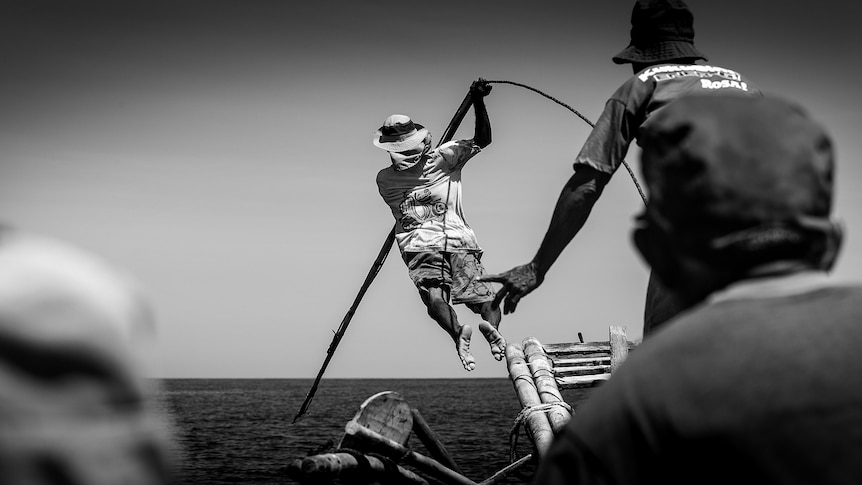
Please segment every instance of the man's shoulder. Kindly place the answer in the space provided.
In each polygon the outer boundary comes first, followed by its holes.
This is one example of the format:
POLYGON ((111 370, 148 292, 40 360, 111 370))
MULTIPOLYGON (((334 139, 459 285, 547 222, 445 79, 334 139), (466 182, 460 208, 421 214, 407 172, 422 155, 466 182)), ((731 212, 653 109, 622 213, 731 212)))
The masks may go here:
POLYGON ((378 171, 376 176, 376 180, 378 184, 390 177, 391 177, 394 172, 393 166, 388 166, 378 171))
POLYGON ((642 82, 646 82, 650 80, 661 81, 683 77, 706 77, 717 76, 731 78, 739 78, 742 76, 738 71, 713 64, 662 63, 648 67, 633 75, 627 82, 630 83, 638 81, 642 82))
POLYGON ((444 143, 435 149, 437 151, 449 148, 460 147, 482 149, 473 139, 459 139, 457 140, 452 140, 444 143))
POLYGON ((461 139, 459 140, 453 140, 442 144, 433 150, 431 154, 432 157, 442 157, 448 160, 452 159, 454 157, 462 158, 463 157, 469 158, 480 152, 482 149, 473 139, 461 139))

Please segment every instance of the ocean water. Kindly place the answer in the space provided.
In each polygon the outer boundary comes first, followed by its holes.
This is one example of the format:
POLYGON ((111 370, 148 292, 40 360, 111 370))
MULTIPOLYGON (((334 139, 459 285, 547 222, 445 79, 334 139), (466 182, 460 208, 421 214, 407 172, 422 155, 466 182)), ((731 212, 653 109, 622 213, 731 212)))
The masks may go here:
MULTIPOLYGON (((353 417, 365 399, 378 392, 393 391, 399 392, 413 408, 417 408, 467 477, 479 482, 506 466, 510 459, 509 436, 521 407, 511 381, 505 378, 485 379, 323 379, 307 413, 296 423, 291 423, 312 384, 313 379, 169 379, 161 381, 155 404, 173 421, 174 432, 180 448, 179 475, 181 484, 296 484, 288 475, 288 466, 293 460, 323 451, 340 440, 346 423, 353 417)), ((532 444, 522 428, 515 453, 520 457, 532 452, 532 444)), ((563 391, 563 398, 574 407, 588 395, 589 390, 563 391)), ((521 474, 510 477, 505 483, 524 483, 535 468, 527 466, 521 474)), ((417 438, 412 436, 408 445, 415 451, 430 456, 417 438)))

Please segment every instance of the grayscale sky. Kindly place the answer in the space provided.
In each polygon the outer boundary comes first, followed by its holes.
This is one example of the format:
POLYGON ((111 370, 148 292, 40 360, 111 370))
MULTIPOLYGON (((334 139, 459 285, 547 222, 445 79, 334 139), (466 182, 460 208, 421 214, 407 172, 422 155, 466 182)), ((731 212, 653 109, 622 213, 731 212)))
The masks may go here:
MULTIPOLYGON (((405 113, 440 135, 475 78, 512 80, 546 91, 595 121, 607 97, 631 74, 630 67, 614 65, 609 58, 628 44, 632 1, 532 1, 495 0, 422 2, 226 0, 47 1, 3 2, 0 8, 0 221, 88 248, 135 275, 149 293, 158 316, 161 377, 313 377, 323 361, 332 336, 350 306, 394 221, 374 185, 376 172, 389 163, 386 154, 371 144, 372 132, 392 113, 405 113)), ((858 47, 862 44, 862 3, 836 0, 803 3, 773 0, 689 0, 695 15, 696 43, 713 64, 740 71, 770 94, 796 99, 828 127, 838 145, 836 215, 846 223, 847 235, 835 277, 862 280, 862 150, 858 47)), ((464 168, 464 210, 485 251, 484 264, 493 273, 529 261, 543 236, 554 204, 590 127, 563 108, 518 86, 496 85, 487 100, 495 141, 464 168)), ((586 226, 550 272, 543 286, 521 302, 517 313, 504 317, 501 329, 512 342, 532 335, 545 342, 607 339, 608 325, 626 325, 630 339, 640 338, 647 270, 630 243, 631 222, 643 205, 628 174, 622 169, 613 179, 586 226)), ((473 346, 479 368, 470 375, 463 372, 450 339, 427 316, 395 248, 363 300, 325 376, 331 377, 504 377, 505 364, 494 361, 480 337, 473 346)), ((472 137, 472 111, 456 136, 472 137)), ((463 322, 475 324, 478 318, 459 306, 463 322)), ((637 148, 626 158, 638 172, 637 148)))

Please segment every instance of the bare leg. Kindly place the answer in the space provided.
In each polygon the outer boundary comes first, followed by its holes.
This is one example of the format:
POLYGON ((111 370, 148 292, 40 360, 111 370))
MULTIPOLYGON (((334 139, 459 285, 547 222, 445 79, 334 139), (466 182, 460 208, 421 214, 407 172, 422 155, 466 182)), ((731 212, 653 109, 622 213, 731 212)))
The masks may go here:
POLYGON ((465 370, 470 371, 475 369, 475 360, 469 349, 473 329, 468 325, 461 325, 458 321, 456 313, 448 302, 448 290, 436 287, 419 290, 421 297, 427 308, 429 316, 454 339, 459 357, 465 370))
POLYGON ((487 302, 480 304, 471 304, 467 305, 473 312, 481 315, 483 320, 478 327, 488 343, 489 343, 492 355, 496 360, 500 361, 505 357, 506 341, 498 329, 501 319, 501 312, 499 306, 493 305, 493 302, 487 302))

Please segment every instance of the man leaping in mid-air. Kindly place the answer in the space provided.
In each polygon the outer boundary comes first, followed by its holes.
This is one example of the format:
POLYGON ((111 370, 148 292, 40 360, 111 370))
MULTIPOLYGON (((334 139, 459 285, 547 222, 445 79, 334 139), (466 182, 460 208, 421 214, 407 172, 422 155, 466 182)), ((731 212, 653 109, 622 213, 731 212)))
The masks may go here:
POLYGON ((461 171, 465 163, 491 143, 491 128, 483 97, 490 92, 490 85, 480 79, 470 88, 475 116, 475 133, 472 139, 452 141, 432 149, 429 131, 404 115, 392 114, 374 135, 373 144, 389 153, 391 165, 377 173, 377 184, 380 193, 396 220, 395 238, 410 275, 430 316, 453 338, 462 366, 468 371, 475 369, 475 361, 469 350, 472 333, 470 325, 459 323, 452 304, 463 304, 483 319, 477 326, 488 342, 493 356, 499 361, 504 357, 506 342, 498 330, 501 318, 500 307, 494 303, 495 291, 491 284, 477 281, 485 272, 481 263, 482 252, 475 234, 464 218, 461 201, 461 171))

